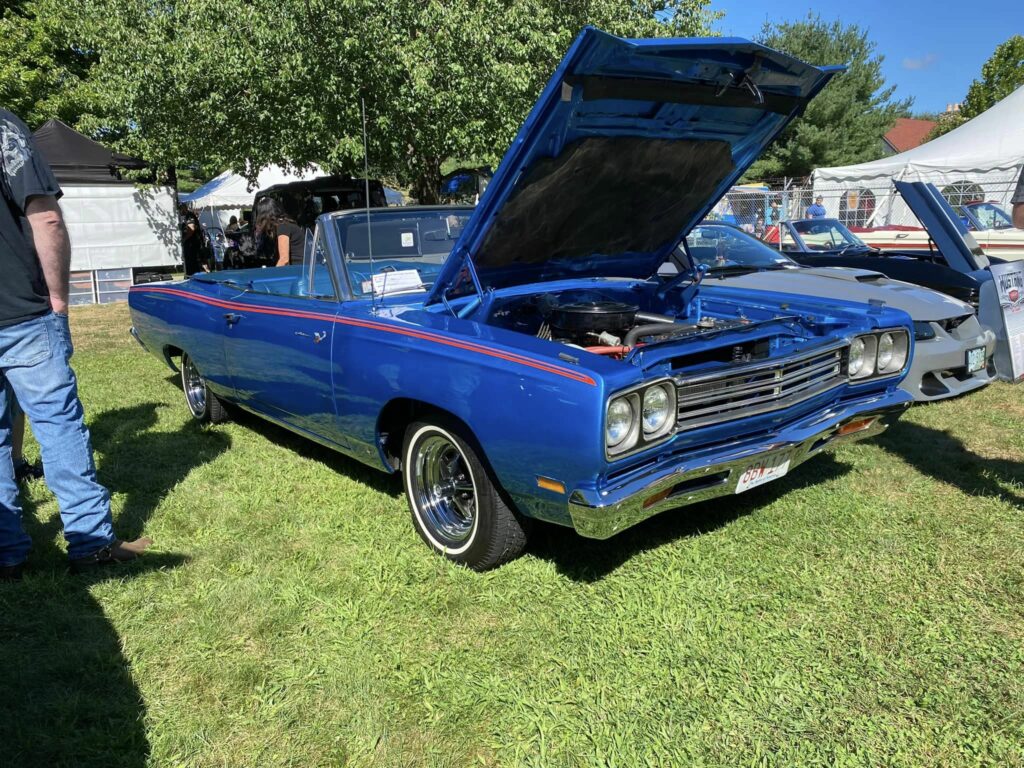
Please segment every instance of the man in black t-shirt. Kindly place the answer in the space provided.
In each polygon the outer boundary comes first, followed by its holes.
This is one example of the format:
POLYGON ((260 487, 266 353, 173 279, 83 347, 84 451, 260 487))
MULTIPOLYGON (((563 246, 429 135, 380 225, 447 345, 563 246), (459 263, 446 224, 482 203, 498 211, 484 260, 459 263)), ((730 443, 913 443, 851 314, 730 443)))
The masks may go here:
POLYGON ((71 247, 57 200, 62 193, 48 166, 38 153, 27 127, 12 113, 0 107, 0 277, 0 438, 0 580, 19 579, 31 544, 21 525, 21 512, 11 458, 11 414, 7 392, 12 391, 31 422, 42 453, 47 481, 59 502, 71 569, 78 572, 100 564, 133 559, 151 543, 147 538, 125 543, 116 539, 112 529, 109 495, 96 479, 91 443, 70 362, 72 348, 67 314, 71 247))

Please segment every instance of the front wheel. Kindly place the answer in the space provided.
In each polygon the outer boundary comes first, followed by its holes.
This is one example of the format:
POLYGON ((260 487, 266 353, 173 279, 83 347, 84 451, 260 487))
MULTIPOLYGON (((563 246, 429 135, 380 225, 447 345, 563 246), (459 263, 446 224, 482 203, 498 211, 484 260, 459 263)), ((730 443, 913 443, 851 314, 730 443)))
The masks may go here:
POLYGON ((186 354, 182 354, 180 365, 181 379, 186 401, 192 417, 201 422, 218 423, 227 420, 227 413, 223 404, 209 388, 192 359, 186 354))
POLYGON ((525 547, 527 538, 523 520, 505 502, 480 459, 457 425, 439 419, 432 422, 415 422, 407 428, 404 441, 402 469, 405 488, 414 526, 421 537, 431 548, 451 560, 479 571, 493 568, 517 557, 525 547))

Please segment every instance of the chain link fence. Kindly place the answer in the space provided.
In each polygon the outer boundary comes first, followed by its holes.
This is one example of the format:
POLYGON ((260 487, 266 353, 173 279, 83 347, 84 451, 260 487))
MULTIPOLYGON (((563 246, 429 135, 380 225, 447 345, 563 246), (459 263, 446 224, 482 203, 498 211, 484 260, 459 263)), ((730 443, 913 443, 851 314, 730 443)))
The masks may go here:
MULTIPOLYGON (((824 208, 825 216, 836 218, 851 228, 878 228, 894 226, 921 227, 920 223, 900 197, 890 179, 843 183, 815 183, 809 178, 799 179, 782 179, 765 185, 744 185, 733 187, 718 203, 709 215, 709 219, 728 221, 760 236, 780 220, 805 218, 809 207, 818 203, 824 208)), ((932 181, 955 209, 970 204, 987 228, 997 228, 1001 223, 1000 212, 1007 213, 1011 207, 1009 202, 1016 188, 1019 172, 1013 171, 1004 174, 980 174, 978 178, 949 181, 937 177, 930 179, 925 174, 913 181, 932 181), (991 205, 975 206, 986 201, 991 205)))

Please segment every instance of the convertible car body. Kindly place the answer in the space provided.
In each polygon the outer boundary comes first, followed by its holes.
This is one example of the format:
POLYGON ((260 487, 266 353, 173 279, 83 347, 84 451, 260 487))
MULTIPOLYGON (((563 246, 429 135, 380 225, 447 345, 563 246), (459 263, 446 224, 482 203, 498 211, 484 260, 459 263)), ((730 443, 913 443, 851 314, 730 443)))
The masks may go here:
MULTIPOLYGON (((989 256, 1005 260, 1024 260, 1024 231, 1014 227, 1010 215, 995 203, 986 201, 976 201, 955 206, 953 209, 960 221, 983 252, 989 256)), ((930 236, 930 228, 926 223, 925 228, 906 226, 896 226, 858 229, 858 233, 865 242, 877 248, 926 251, 933 247, 930 236)))
POLYGON ((588 28, 579 36, 539 98, 476 209, 417 207, 321 215, 304 266, 199 275, 183 283, 139 286, 130 293, 133 332, 146 349, 180 368, 188 405, 196 418, 220 418, 227 400, 387 472, 401 471, 415 529, 431 548, 478 570, 494 566, 522 552, 531 517, 574 527, 584 536, 605 538, 651 515, 704 499, 738 493, 778 478, 824 449, 879 433, 912 402, 900 386, 914 346, 910 317, 893 308, 701 285, 702 270, 659 280, 656 273, 684 236, 837 70, 814 67, 749 42, 732 39, 625 41, 588 28))
POLYGON ((736 227, 726 224, 704 223, 691 231, 686 240, 686 250, 679 254, 684 269, 700 264, 708 267, 708 282, 750 290, 786 292, 821 298, 887 305, 907 312, 914 322, 916 345, 911 369, 901 386, 919 402, 938 400, 975 391, 996 380, 994 357, 996 333, 982 327, 972 306, 944 294, 906 282, 893 280, 876 271, 846 267, 805 267, 736 227))

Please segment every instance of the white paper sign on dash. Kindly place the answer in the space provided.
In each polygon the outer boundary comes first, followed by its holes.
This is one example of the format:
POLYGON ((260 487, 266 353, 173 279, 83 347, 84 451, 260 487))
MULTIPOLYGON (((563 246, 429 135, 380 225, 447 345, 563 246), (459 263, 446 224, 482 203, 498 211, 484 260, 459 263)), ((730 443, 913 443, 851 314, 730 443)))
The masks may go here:
POLYGON ((420 292, 426 290, 417 269, 388 271, 373 275, 373 291, 375 295, 380 295, 413 292, 420 292))

